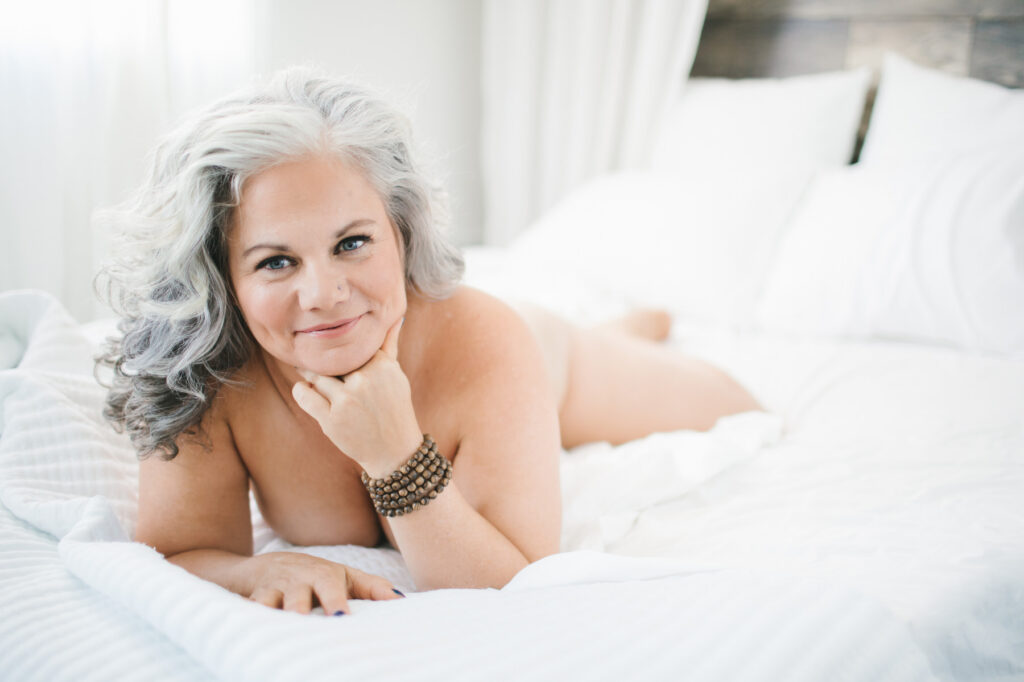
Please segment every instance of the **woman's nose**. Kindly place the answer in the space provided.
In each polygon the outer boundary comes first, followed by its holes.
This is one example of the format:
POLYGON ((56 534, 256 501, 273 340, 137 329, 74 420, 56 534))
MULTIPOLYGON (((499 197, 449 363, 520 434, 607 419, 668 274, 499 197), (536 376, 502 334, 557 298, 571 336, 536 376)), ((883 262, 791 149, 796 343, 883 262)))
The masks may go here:
POLYGON ((299 298, 300 305, 305 309, 331 309, 338 303, 348 299, 350 292, 350 287, 346 275, 337 268, 308 266, 300 281, 299 298))

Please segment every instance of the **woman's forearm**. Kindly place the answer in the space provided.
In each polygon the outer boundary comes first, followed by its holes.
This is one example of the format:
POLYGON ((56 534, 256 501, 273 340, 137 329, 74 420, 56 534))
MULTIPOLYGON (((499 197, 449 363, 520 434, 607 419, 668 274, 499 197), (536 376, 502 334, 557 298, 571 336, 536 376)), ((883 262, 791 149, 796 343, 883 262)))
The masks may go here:
POLYGON ((211 549, 197 549, 183 552, 166 557, 168 561, 183 568, 196 576, 216 584, 242 596, 248 596, 253 590, 251 564, 252 557, 237 554, 223 550, 211 549))
POLYGON ((388 518, 393 535, 418 589, 502 587, 529 562, 520 550, 490 522, 471 507, 453 480, 438 497, 425 506, 409 514, 388 518))
MULTIPOLYGON (((418 589, 502 587, 529 562, 519 549, 470 505, 453 480, 438 497, 413 513, 389 518, 392 533, 418 589)), ((252 557, 215 549, 196 549, 168 556, 167 560, 197 576, 246 597, 252 593, 255 566, 252 557)))

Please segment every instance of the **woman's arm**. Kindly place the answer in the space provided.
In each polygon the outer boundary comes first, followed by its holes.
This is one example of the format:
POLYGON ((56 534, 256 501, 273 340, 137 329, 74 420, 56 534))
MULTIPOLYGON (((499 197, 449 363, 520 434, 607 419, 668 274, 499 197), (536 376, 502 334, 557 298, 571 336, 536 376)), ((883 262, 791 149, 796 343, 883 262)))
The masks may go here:
MULTIPOLYGON (((559 472, 559 427, 556 407, 537 342, 516 312, 494 299, 476 292, 463 304, 473 308, 446 329, 448 350, 433 368, 459 389, 447 391, 446 407, 458 415, 460 426, 458 453, 441 453, 455 460, 453 482, 433 501, 412 513, 385 519, 419 589, 454 587, 501 587, 528 563, 558 551, 561 523, 559 472)), ((355 457, 373 478, 385 476, 406 460, 419 444, 418 423, 407 427, 401 410, 385 431, 403 434, 402 444, 383 449, 362 445, 379 459, 370 463, 356 456, 361 450, 345 439, 356 440, 354 433, 374 415, 373 405, 379 414, 397 414, 359 393, 372 386, 376 390, 390 379, 370 364, 342 381, 312 376, 317 396, 308 385, 298 384, 294 393, 299 404, 314 416, 339 448, 355 457)), ((385 352, 376 362, 386 366, 385 352)))
POLYGON ((541 349, 521 318, 503 304, 483 306, 459 335, 460 371, 473 378, 459 394, 456 406, 463 426, 457 453, 442 453, 454 458, 454 480, 433 502, 413 513, 385 519, 418 585, 425 588, 450 587, 501 587, 529 563, 558 551, 561 526, 561 506, 559 476, 560 437, 556 402, 550 390, 541 349))
POLYGON ((217 401, 204 417, 202 425, 208 442, 203 444, 188 436, 178 438, 179 454, 168 462, 153 456, 140 462, 139 519, 134 540, 152 546, 170 561, 193 574, 266 606, 307 613, 318 603, 330 614, 348 612, 348 597, 379 600, 399 598, 389 580, 320 558, 299 553, 279 552, 254 556, 249 504, 249 475, 237 452, 226 420, 221 414, 217 401))
POLYGON ((168 462, 155 455, 141 461, 139 468, 139 514, 135 540, 149 545, 168 557, 193 549, 217 549, 248 557, 253 553, 252 531, 249 506, 249 480, 248 473, 237 452, 226 419, 222 413, 222 401, 218 398, 204 416, 201 425, 203 437, 178 436, 179 454, 168 462))
POLYGON ((486 518, 472 507, 455 484, 450 484, 434 501, 414 513, 388 519, 397 545, 418 588, 424 590, 447 588, 501 588, 520 570, 532 561, 486 518))

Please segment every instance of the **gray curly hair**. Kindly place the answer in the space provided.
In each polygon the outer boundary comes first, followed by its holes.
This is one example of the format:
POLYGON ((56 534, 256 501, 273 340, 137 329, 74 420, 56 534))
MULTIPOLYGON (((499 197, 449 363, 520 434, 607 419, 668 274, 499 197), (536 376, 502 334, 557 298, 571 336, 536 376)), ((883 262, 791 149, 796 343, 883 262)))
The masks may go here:
POLYGON ((97 221, 118 234, 116 260, 97 276, 97 289, 120 316, 120 338, 111 338, 97 364, 114 370, 103 415, 120 431, 127 431, 141 459, 156 453, 166 460, 178 455, 177 439, 182 433, 201 436, 201 419, 217 391, 248 360, 256 345, 235 303, 227 268, 227 234, 246 179, 277 163, 311 154, 327 153, 356 164, 379 193, 404 245, 406 285, 435 300, 451 295, 465 268, 461 254, 445 239, 446 207, 444 192, 430 183, 416 162, 407 119, 365 89, 302 67, 281 71, 265 84, 222 100, 185 121, 158 143, 145 181, 127 203, 97 215, 97 221))

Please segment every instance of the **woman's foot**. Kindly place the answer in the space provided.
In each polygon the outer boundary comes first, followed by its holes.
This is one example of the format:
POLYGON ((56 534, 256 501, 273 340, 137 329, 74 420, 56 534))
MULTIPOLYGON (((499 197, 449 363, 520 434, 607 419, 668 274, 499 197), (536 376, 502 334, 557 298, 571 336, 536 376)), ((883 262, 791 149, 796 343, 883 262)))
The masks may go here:
POLYGON ((646 339, 657 342, 663 341, 668 338, 672 323, 671 315, 663 309, 647 308, 640 308, 629 312, 622 316, 601 324, 596 328, 616 331, 634 337, 646 339))

